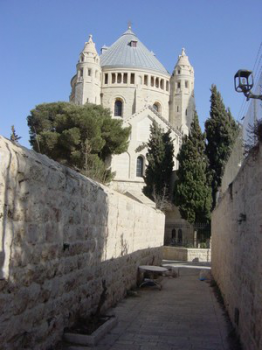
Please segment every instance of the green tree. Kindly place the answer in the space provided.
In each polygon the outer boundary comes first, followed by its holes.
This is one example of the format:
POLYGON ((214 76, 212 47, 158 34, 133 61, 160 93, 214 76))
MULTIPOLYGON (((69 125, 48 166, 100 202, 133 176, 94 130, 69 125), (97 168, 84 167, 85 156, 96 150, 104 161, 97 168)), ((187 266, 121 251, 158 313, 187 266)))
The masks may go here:
POLYGON ((109 110, 105 109, 101 106, 90 104, 79 106, 65 102, 57 102, 53 103, 41 104, 33 109, 27 119, 29 128, 30 138, 30 143, 35 151, 42 153, 59 162, 75 169, 87 176, 104 183, 110 181, 113 175, 106 165, 107 160, 114 154, 119 154, 126 151, 128 146, 128 140, 130 133, 130 128, 122 128, 122 122, 118 119, 112 119, 109 110))
POLYGON ((221 95, 214 84, 211 88, 211 102, 210 117, 206 120, 205 127, 207 143, 206 144, 206 152, 209 162, 209 179, 212 189, 212 199, 213 197, 212 209, 216 206, 216 194, 220 186, 226 163, 231 153, 231 150, 239 130, 238 126, 234 120, 230 111, 225 108, 221 95))
POLYGON ((148 163, 145 173, 144 179, 146 184, 143 190, 144 194, 156 202, 157 206, 162 209, 163 202, 166 202, 169 196, 169 191, 171 182, 172 172, 174 164, 173 159, 174 149, 173 142, 170 135, 171 131, 164 132, 158 125, 156 122, 153 122, 150 128, 151 133, 150 138, 147 145, 148 147, 148 151, 146 156, 148 163))
POLYGON ((20 139, 21 139, 21 137, 17 135, 15 129, 14 125, 12 125, 11 130, 10 140, 15 143, 20 139))
POLYGON ((178 206, 181 216, 189 222, 193 224, 196 223, 208 223, 210 219, 211 203, 212 202, 211 195, 211 190, 208 184, 206 175, 207 167, 207 158, 205 154, 205 136, 201 131, 198 118, 196 111, 191 126, 189 136, 185 136, 177 158, 179 162, 179 168, 177 172, 177 179, 174 186, 174 204, 178 206))

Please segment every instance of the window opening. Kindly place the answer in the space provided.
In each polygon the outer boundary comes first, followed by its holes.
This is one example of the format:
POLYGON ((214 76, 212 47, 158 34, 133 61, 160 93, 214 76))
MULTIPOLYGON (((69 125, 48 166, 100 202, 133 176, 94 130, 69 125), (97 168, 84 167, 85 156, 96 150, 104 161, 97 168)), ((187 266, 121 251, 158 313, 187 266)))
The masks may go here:
POLYGON ((122 81, 122 77, 121 73, 118 73, 117 76, 117 83, 121 83, 122 81))
POLYGON ((143 166, 144 160, 142 156, 139 156, 137 159, 136 175, 138 177, 143 177, 143 166))
POLYGON ((90 69, 88 69, 88 76, 91 76, 92 72, 92 70, 90 69))
POLYGON ((159 78, 156 78, 155 83, 156 87, 159 88, 159 78))
POLYGON ((160 103, 156 102, 153 104, 153 108, 159 113, 161 113, 161 107, 160 103))
POLYGON ((185 81, 185 88, 188 88, 188 81, 185 81))
POLYGON ((115 101, 114 110, 114 116, 120 116, 120 117, 122 116, 123 108, 123 102, 121 100, 117 100, 115 101))
POLYGON ((164 87, 164 81, 165 80, 161 79, 160 83, 160 87, 163 91, 164 87))
POLYGON ((123 78, 123 83, 127 84, 127 77, 128 77, 127 73, 124 73, 123 78))
POLYGON ((132 40, 130 43, 130 46, 133 47, 137 47, 137 41, 132 40))
POLYGON ((181 87, 181 83, 179 81, 177 84, 178 89, 182 88, 181 87))
POLYGON ((105 84, 108 84, 108 74, 106 72, 105 77, 105 84))
POLYGON ((158 112, 159 111, 159 107, 157 103, 156 102, 153 106, 156 111, 158 112))
POLYGON ((166 91, 169 91, 169 83, 170 82, 166 81, 166 91))
POLYGON ((151 77, 151 87, 154 87, 154 77, 151 77))
POLYGON ((135 74, 133 73, 131 73, 131 82, 129 83, 134 84, 135 84, 135 74))
POLYGON ((115 73, 112 73, 112 84, 114 84, 116 80, 116 76, 115 73))
POLYGON ((144 77, 144 85, 148 85, 148 77, 146 74, 144 77))

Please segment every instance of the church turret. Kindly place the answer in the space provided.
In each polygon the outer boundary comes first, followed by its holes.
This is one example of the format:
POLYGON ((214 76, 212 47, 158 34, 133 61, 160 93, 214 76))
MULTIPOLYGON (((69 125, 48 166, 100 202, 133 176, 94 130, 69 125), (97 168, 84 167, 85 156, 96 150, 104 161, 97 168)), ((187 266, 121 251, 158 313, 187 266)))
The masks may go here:
POLYGON ((87 43, 86 41, 84 48, 80 54, 80 57, 76 67, 77 67, 77 74, 73 77, 71 81, 72 91, 70 97, 70 101, 76 104, 81 105, 88 103, 101 104, 101 70, 100 59, 95 47, 95 44, 92 39, 92 35, 90 35, 87 43))
POLYGON ((170 122, 174 127, 180 129, 184 134, 188 134, 190 129, 190 125, 192 121, 195 107, 194 96, 194 70, 189 61, 188 57, 185 53, 185 49, 182 49, 181 55, 179 55, 178 60, 175 66, 172 76, 170 80, 170 122))

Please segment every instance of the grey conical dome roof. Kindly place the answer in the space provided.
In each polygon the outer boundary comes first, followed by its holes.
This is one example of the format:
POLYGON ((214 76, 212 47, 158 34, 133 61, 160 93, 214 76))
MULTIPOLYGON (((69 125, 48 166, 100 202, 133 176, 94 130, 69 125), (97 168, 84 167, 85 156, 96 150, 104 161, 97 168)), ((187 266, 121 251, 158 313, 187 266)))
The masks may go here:
POLYGON ((117 67, 134 68, 138 68, 152 70, 160 72, 165 74, 169 74, 165 68, 157 59, 154 54, 148 50, 132 31, 130 27, 119 39, 100 56, 101 60, 101 67, 117 67), (133 47, 131 44, 132 41, 137 43, 133 47))

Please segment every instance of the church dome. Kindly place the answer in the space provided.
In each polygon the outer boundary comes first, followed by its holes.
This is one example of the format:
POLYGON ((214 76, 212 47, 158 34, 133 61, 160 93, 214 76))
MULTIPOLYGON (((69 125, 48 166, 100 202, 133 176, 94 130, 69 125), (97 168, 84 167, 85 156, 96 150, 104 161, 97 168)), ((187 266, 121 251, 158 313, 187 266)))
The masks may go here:
POLYGON ((101 66, 111 68, 111 67, 120 68, 137 68, 151 70, 160 72, 164 74, 169 74, 163 65, 158 61, 153 52, 150 52, 136 36, 129 27, 127 31, 110 47, 103 51, 102 55, 100 56, 101 60, 101 66))

